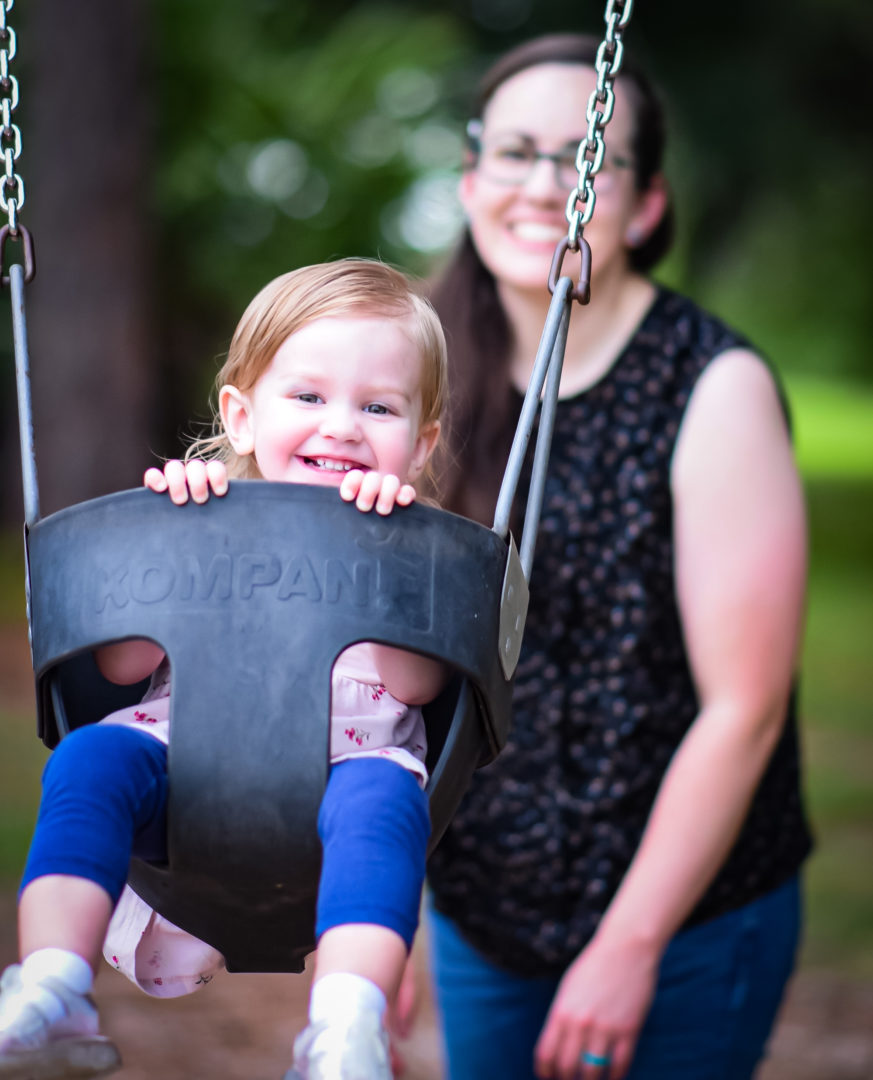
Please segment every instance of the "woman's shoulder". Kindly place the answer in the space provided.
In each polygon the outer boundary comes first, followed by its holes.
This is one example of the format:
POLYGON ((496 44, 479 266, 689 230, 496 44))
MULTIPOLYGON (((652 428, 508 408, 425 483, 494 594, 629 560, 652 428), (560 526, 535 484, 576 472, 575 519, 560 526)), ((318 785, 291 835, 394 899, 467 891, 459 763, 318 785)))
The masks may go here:
POLYGON ((640 330, 645 333, 659 335, 676 350, 688 351, 705 360, 713 358, 730 349, 744 349, 757 352, 749 338, 720 316, 716 315, 687 295, 659 283, 656 287, 656 295, 648 316, 640 330))
POLYGON ((668 398, 675 391, 677 401, 684 404, 701 381, 744 385, 750 381, 777 395, 784 418, 790 423, 787 400, 778 371, 768 356, 744 334, 719 315, 714 314, 689 296, 665 286, 658 284, 655 298, 627 351, 633 357, 642 361, 650 378, 658 380, 668 398))
POLYGON ((689 406, 686 428, 691 427, 689 420, 694 420, 704 441, 717 440, 719 431, 725 437, 739 430, 769 432, 781 441, 791 433, 790 414, 782 385, 777 374, 769 363, 751 348, 737 347, 723 350, 708 364, 697 381, 689 406))
POLYGON ((747 394, 765 402, 775 401, 783 422, 791 428, 790 411, 785 390, 777 368, 765 352, 723 318, 714 314, 689 297, 665 287, 659 287, 659 298, 664 306, 664 317, 676 330, 675 347, 687 351, 696 399, 711 398, 725 408, 729 399, 736 399, 739 407, 747 394))

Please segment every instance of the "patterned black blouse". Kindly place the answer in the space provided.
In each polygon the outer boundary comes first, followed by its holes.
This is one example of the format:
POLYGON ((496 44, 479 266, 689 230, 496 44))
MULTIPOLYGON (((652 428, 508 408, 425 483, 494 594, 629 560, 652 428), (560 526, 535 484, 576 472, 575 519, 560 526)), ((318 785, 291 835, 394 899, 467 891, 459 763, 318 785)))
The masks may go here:
MULTIPOLYGON (((660 289, 650 310, 612 369, 592 388, 559 404, 531 585, 531 602, 515 687, 512 734, 499 759, 475 775, 473 785, 430 863, 429 880, 436 907, 453 918, 469 941, 494 962, 522 974, 560 974, 588 941, 633 857, 667 765, 698 711, 675 595, 670 463, 683 414, 697 379, 713 357, 746 341, 682 296, 660 289)), ((793 703, 784 733, 729 858, 688 921, 697 923, 745 903, 782 883, 797 870, 811 846, 801 800, 793 703)))

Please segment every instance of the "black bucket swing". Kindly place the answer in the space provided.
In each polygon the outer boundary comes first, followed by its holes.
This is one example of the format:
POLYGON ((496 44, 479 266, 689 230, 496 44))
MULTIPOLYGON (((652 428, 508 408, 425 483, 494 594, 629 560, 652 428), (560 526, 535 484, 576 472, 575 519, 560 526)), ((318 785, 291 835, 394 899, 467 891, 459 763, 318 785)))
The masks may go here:
MULTIPOLYGON (((338 655, 352 644, 370 640, 424 654, 447 663, 457 673, 437 700, 426 708, 432 849, 443 833, 476 769, 499 754, 509 731, 511 688, 527 611, 529 580, 572 301, 587 302, 589 254, 578 209, 555 255, 549 283, 553 296, 490 529, 443 510, 414 504, 381 518, 341 502, 333 489, 262 481, 232 481, 226 497, 180 507, 144 489, 121 491, 40 516, 33 433, 24 295, 35 269, 31 233, 17 220, 25 189, 7 154, 7 180, 0 179, 0 203, 9 220, 0 230, 0 273, 11 297, 25 511, 26 590, 39 736, 50 749, 68 732, 140 699, 143 688, 111 685, 98 673, 92 650, 103 644, 135 638, 152 639, 166 652, 172 669, 167 864, 131 862, 130 885, 156 912, 220 950, 230 971, 301 971, 314 945, 314 914, 321 856, 315 821, 327 779, 331 669, 338 655), (540 416, 518 551, 509 530, 510 512, 538 412, 540 416), (579 284, 557 274, 567 250, 581 251, 583 271, 579 284)), ((572 197, 593 209, 592 169, 572 197)), ((589 157, 603 140, 589 117, 589 157)), ((0 80, 0 104, 9 87, 0 80)))

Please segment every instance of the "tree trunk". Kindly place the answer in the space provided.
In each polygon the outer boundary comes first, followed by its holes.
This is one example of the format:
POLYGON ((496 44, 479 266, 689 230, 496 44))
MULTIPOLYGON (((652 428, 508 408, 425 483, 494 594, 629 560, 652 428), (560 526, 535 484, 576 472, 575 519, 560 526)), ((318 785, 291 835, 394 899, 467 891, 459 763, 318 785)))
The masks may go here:
POLYGON ((42 515, 74 502, 139 483, 148 452, 153 386, 153 324, 151 308, 152 255, 147 200, 150 161, 151 121, 146 73, 147 5, 144 0, 32 0, 19 31, 19 57, 26 57, 27 79, 22 81, 21 98, 26 120, 19 169, 27 184, 27 200, 21 218, 34 235, 37 275, 27 294, 37 456, 42 515))

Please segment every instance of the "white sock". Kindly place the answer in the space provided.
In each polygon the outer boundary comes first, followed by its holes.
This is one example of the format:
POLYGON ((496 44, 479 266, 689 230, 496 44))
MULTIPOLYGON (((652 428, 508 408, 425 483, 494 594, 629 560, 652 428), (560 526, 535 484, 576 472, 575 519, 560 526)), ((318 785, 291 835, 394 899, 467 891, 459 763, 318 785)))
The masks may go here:
POLYGON ((21 962, 21 981, 26 985, 40 983, 46 976, 58 979, 75 992, 82 994, 90 992, 93 986, 93 972, 87 961, 77 953, 59 948, 44 948, 31 953, 21 962))
POLYGON ((93 974, 90 966, 84 958, 70 951, 57 948, 46 948, 35 951, 23 960, 21 967, 21 978, 27 1001, 31 1002, 52 1022, 61 1018, 66 1012, 65 1006, 58 996, 41 984, 46 977, 56 978, 78 994, 87 994, 93 987, 93 974))
POLYGON ((366 1011, 375 1012, 381 1022, 387 1003, 384 993, 374 982, 360 975, 349 973, 331 973, 317 980, 312 987, 309 1006, 309 1019, 311 1023, 324 1022, 328 1024, 344 1023, 366 1011))

